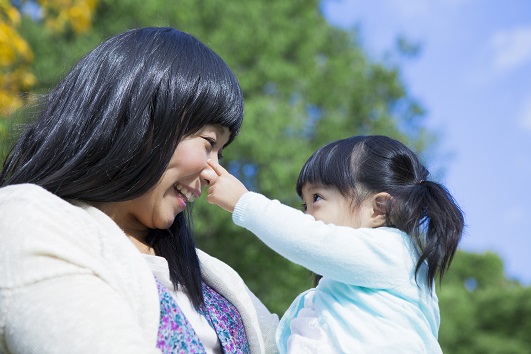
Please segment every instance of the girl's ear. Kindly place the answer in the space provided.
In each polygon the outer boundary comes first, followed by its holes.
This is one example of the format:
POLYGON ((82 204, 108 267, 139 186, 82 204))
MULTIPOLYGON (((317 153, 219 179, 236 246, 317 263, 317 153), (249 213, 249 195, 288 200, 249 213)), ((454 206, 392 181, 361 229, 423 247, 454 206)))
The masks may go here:
POLYGON ((372 227, 380 227, 386 225, 387 221, 387 214, 389 205, 392 199, 391 195, 385 192, 381 192, 372 196, 372 206, 373 212, 371 217, 371 221, 372 227))

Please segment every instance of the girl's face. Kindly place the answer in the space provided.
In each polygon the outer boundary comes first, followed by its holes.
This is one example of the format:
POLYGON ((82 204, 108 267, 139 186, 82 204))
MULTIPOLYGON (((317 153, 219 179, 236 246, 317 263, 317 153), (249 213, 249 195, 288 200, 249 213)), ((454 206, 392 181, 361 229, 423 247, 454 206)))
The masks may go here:
POLYGON ((354 228, 371 227, 370 221, 370 217, 372 210, 370 203, 363 202, 359 207, 354 208, 352 204, 352 200, 342 195, 337 188, 308 183, 302 186, 302 197, 304 205, 305 213, 312 215, 315 219, 323 222, 327 224, 333 224, 339 226, 345 226, 354 228))
POLYGON ((207 181, 199 176, 206 169, 210 169, 207 160, 212 159, 217 161, 224 145, 228 142, 230 135, 228 128, 217 125, 207 125, 195 134, 183 139, 177 146, 166 170, 159 181, 150 191, 138 198, 128 201, 106 204, 98 207, 112 218, 124 231, 127 235, 134 238, 133 242, 137 241, 144 243, 149 229, 167 229, 172 225, 176 215, 185 210, 186 205, 201 195, 203 187, 207 186, 207 181))

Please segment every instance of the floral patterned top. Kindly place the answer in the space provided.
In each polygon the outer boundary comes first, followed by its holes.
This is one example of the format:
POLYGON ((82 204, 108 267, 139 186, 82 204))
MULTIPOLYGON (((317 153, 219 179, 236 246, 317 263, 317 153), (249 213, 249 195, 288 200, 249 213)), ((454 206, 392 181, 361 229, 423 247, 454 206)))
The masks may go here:
MULTIPOLYGON (((205 350, 194 330, 170 293, 162 283, 155 276, 160 300, 160 319, 157 346, 163 353, 205 353, 205 350)), ((250 353, 249 347, 242 320, 240 315, 235 306, 214 290, 203 282, 203 292, 205 302, 199 312, 204 315, 217 334, 224 354, 241 353, 250 353)))

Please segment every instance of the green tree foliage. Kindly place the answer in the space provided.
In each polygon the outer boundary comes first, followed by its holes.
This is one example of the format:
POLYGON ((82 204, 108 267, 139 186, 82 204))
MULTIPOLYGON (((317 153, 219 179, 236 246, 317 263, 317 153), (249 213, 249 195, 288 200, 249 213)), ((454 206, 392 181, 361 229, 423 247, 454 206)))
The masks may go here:
POLYGON ((502 260, 493 253, 478 254, 463 252, 458 252, 450 269, 441 286, 437 289, 441 313, 441 325, 439 337, 444 352, 470 354, 489 353, 504 354, 529 353, 531 346, 531 288, 523 286, 516 282, 508 280, 504 274, 502 260))

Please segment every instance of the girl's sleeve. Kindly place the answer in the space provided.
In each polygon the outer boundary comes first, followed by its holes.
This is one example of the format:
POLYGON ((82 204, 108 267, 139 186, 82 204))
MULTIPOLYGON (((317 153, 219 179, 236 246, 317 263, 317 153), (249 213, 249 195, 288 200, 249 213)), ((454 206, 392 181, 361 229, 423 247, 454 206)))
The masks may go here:
POLYGON ((365 287, 386 288, 394 287, 407 280, 412 264, 411 256, 405 250, 404 244, 406 235, 396 230, 392 232, 379 229, 362 228, 356 229, 328 224, 315 220, 312 216, 256 193, 250 192, 243 195, 238 202, 233 213, 233 220, 236 224, 246 228, 260 238, 265 244, 284 257, 316 273, 344 283, 365 287), (399 270, 406 267, 407 271, 399 270))
MULTIPOLYGON (((82 217, 83 211, 70 205, 64 201, 43 197, 44 191, 33 191, 34 185, 16 189, 23 192, 6 195, 6 191, 0 191, 0 290, 0 353, 160 353, 156 348, 156 337, 151 338, 141 324, 143 319, 138 318, 142 310, 130 305, 139 299, 125 299, 124 285, 107 266, 102 255, 106 250, 82 217)), ((121 267, 127 267, 127 259, 117 260, 121 267)), ((130 295, 138 294, 133 291, 130 295)))

